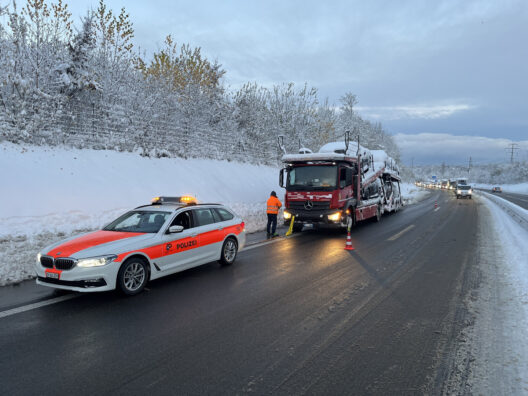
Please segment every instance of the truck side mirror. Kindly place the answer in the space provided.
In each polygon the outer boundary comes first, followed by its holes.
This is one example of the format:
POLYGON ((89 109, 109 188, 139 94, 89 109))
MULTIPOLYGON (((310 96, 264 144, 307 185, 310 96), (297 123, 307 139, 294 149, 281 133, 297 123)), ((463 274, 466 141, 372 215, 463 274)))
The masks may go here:
POLYGON ((280 170, 279 181, 279 186, 283 188, 284 188, 284 171, 285 169, 284 168, 280 170))

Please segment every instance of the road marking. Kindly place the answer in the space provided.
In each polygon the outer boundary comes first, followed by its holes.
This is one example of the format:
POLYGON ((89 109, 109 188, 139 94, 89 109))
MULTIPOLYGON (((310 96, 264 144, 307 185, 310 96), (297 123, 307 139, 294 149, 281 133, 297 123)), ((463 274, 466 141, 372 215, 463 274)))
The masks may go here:
POLYGON ((58 303, 64 301, 79 297, 79 294, 69 294, 71 295, 66 295, 27 305, 15 308, 0 312, 0 318, 8 317, 9 316, 28 311, 50 305, 58 303))
POLYGON ((283 240, 295 237, 301 235, 301 233, 295 233, 290 236, 286 237, 281 237, 274 239, 256 243, 247 246, 242 249, 241 252, 244 251, 253 249, 259 247, 278 242, 282 240, 283 240))
POLYGON ((439 210, 441 208, 439 207, 438 207, 434 209, 435 212, 439 210))
POLYGON ((387 239, 389 241, 393 241, 397 239, 406 232, 410 230, 416 226, 414 225, 410 225, 398 233, 387 239))

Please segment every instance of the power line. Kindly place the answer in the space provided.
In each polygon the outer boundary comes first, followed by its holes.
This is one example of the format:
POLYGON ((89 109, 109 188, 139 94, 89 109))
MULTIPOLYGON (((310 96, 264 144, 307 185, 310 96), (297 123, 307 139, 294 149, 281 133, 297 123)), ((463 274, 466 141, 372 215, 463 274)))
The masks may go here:
POLYGON ((508 145, 510 146, 504 149, 507 150, 511 151, 511 163, 513 164, 515 150, 519 150, 521 148, 519 148, 517 143, 512 143, 508 145))

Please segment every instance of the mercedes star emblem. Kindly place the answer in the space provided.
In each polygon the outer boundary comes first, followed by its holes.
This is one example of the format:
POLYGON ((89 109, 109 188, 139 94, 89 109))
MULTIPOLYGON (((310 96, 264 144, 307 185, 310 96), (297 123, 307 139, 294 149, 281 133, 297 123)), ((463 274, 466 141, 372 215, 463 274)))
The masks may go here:
POLYGON ((304 205, 304 208, 307 210, 311 210, 313 207, 313 202, 311 201, 306 201, 304 205))

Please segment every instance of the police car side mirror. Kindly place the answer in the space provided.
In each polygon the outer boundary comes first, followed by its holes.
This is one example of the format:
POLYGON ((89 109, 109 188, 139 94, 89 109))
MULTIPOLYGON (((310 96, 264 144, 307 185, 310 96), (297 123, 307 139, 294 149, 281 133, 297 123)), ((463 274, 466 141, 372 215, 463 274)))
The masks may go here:
POLYGON ((170 234, 175 233, 179 233, 183 231, 184 229, 184 227, 180 225, 176 225, 169 227, 168 232, 170 234))

